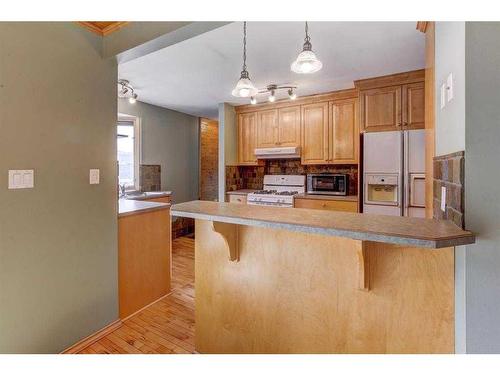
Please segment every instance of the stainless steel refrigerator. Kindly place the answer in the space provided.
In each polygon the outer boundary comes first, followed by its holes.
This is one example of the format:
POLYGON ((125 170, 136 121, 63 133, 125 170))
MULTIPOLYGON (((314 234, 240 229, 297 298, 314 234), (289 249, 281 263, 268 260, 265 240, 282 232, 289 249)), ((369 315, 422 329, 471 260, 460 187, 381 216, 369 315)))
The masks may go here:
POLYGON ((425 130, 408 130, 404 131, 397 131, 364 133, 363 140, 363 212, 398 216, 425 217, 425 130))

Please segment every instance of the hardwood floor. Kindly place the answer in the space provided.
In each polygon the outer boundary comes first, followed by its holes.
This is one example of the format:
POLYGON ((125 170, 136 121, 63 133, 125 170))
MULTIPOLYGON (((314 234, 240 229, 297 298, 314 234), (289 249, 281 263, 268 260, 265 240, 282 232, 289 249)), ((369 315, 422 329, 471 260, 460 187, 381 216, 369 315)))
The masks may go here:
POLYGON ((194 318, 194 238, 181 237, 173 240, 172 245, 172 293, 124 321, 122 326, 81 351, 80 354, 181 354, 194 353, 194 318))

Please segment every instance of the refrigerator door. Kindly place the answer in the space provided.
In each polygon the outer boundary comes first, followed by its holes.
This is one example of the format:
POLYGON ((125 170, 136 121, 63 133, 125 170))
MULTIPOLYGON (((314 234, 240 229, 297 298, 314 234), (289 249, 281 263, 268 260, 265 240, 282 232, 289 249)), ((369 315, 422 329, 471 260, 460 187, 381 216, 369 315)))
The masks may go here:
POLYGON ((364 151, 363 156, 364 180, 363 185, 364 193, 363 212, 368 213, 399 216, 403 215, 403 133, 400 131, 392 131, 390 132, 381 132, 365 133, 363 137, 364 151), (397 197, 397 202, 382 202, 389 193, 389 184, 380 184, 382 190, 372 185, 376 183, 373 180, 380 177, 395 179, 390 184, 396 184, 393 196, 397 197), (374 198, 369 198, 371 189, 373 194, 374 198), (369 185, 371 180, 372 186, 369 185))
POLYGON ((425 217, 425 130, 411 130, 404 132, 404 215, 411 217, 425 217))
POLYGON ((364 145, 363 168, 365 173, 401 173, 402 165, 402 131, 391 131, 389 132, 378 132, 364 133, 363 140, 364 145))

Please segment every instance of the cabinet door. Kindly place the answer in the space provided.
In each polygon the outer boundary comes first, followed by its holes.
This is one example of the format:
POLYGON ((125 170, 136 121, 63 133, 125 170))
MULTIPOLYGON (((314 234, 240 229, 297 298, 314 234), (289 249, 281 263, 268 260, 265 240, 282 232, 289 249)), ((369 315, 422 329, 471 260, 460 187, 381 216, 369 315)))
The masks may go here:
POLYGON ((403 125, 405 129, 425 129, 425 86, 424 82, 416 82, 418 83, 408 84, 403 86, 403 125))
POLYGON ((257 160, 255 156, 254 151, 256 146, 257 124, 257 117, 255 112, 251 113, 240 114, 238 118, 238 154, 239 164, 244 165, 257 165, 257 160))
POLYGON ((345 100, 330 102, 330 114, 331 118, 330 123, 331 140, 330 149, 330 159, 333 163, 340 164, 355 164, 358 162, 359 132, 357 117, 358 105, 358 100, 354 98, 345 100))
POLYGON ((302 149, 301 154, 302 164, 324 164, 328 162, 329 156, 329 135, 328 102, 315 104, 303 105, 301 109, 301 121, 302 149))
POLYGON ((295 106, 291 107, 282 108, 278 110, 278 146, 300 146, 300 106, 295 106))
POLYGON ((362 130, 367 132, 376 131, 388 131, 401 129, 401 86, 392 86, 361 91, 361 118, 362 130))
POLYGON ((278 142, 278 110, 270 110, 268 111, 263 111, 257 112, 257 121, 258 125, 257 132, 257 147, 260 148, 272 147, 276 147, 278 142))

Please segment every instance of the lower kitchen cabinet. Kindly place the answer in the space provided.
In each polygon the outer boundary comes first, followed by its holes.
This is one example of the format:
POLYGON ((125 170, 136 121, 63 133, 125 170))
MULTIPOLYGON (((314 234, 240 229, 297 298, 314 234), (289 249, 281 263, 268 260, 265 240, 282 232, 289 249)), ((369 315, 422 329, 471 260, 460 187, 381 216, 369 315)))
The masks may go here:
POLYGON ((294 207, 297 208, 320 209, 325 210, 339 211, 350 212, 358 212, 358 202, 356 201, 338 200, 322 199, 298 198, 294 198, 294 207))

